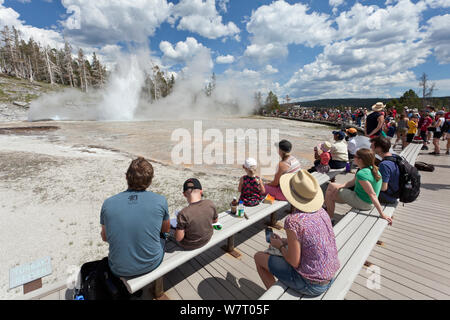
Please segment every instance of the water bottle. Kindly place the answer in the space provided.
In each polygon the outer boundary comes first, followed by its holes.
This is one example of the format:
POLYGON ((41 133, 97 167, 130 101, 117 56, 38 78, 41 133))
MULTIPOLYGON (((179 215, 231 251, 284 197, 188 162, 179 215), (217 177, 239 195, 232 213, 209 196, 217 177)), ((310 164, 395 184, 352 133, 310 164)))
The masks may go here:
POLYGON ((347 173, 351 172, 351 166, 350 162, 347 162, 346 167, 346 173, 347 173))
POLYGON ((238 210, 238 214, 237 214, 239 218, 240 218, 244 217, 245 211, 244 205, 242 199, 239 203, 238 210))
POLYGON ((237 214, 237 208, 238 204, 237 197, 234 197, 232 202, 231 205, 231 213, 233 214, 237 214))

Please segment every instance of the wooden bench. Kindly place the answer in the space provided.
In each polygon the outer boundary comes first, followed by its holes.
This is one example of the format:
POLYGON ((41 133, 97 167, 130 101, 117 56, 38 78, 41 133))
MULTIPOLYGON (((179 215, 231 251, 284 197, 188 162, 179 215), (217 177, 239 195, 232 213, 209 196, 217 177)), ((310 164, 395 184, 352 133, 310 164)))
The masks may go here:
MULTIPOLYGON (((219 221, 223 227, 220 231, 214 229, 214 234, 208 243, 204 246, 198 249, 188 251, 184 250, 172 241, 167 241, 166 252, 161 265, 153 271, 147 274, 138 277, 128 278, 123 277, 121 278, 130 293, 134 293, 154 282, 153 295, 158 298, 164 297, 163 280, 163 276, 189 260, 194 258, 208 249, 225 241, 227 241, 223 249, 235 257, 239 257, 240 254, 234 249, 234 235, 270 215, 270 225, 276 228, 281 228, 277 224, 277 212, 283 209, 287 209, 290 204, 286 201, 275 201, 272 205, 263 203, 255 207, 246 207, 246 213, 249 219, 239 218, 233 215, 228 211, 219 214, 219 221)), ((330 170, 328 174, 313 173, 320 185, 325 183, 336 176, 337 174, 342 173, 346 169, 340 169, 336 170, 330 170)))
MULTIPOLYGON (((352 209, 345 216, 334 228, 340 264, 340 268, 336 274, 334 282, 328 290, 323 294, 317 297, 308 297, 300 294, 278 281, 261 296, 259 300, 343 300, 350 289, 354 281, 370 254, 387 225, 387 221, 380 218, 378 211, 374 208, 369 211, 363 211, 352 209)), ((400 154, 414 166, 417 157, 422 146, 417 144, 411 144, 400 154)), ((385 214, 392 217, 398 204, 392 205, 384 205, 383 208, 385 214)))
POLYGON ((271 214, 277 211, 288 207, 289 203, 285 201, 276 201, 272 204, 261 204, 253 208, 247 207, 245 212, 250 219, 239 218, 227 212, 223 212, 219 214, 219 221, 223 226, 222 230, 214 230, 214 234, 208 243, 203 247, 193 250, 184 250, 171 240, 167 242, 166 252, 164 256, 163 261, 160 266, 153 271, 140 277, 128 278, 123 277, 121 278, 130 293, 134 293, 139 290, 156 281, 154 292, 155 297, 160 298, 163 294, 162 277, 167 273, 212 247, 221 243, 226 240, 227 242, 226 250, 236 256, 238 256, 234 249, 234 240, 233 235, 241 231, 271 214))

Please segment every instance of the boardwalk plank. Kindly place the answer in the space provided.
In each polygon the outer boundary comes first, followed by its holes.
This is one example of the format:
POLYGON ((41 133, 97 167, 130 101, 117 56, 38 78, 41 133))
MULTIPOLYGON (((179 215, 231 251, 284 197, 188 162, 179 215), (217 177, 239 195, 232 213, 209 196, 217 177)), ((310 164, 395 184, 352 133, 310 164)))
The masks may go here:
MULTIPOLYGON (((385 297, 390 300, 411 300, 410 298, 405 295, 399 293, 386 286, 384 282, 382 280, 382 284, 379 289, 372 289, 368 288, 367 289, 377 293, 385 297)), ((364 277, 359 274, 355 279, 355 283, 360 285, 361 286, 365 286, 367 287, 367 278, 364 277)))

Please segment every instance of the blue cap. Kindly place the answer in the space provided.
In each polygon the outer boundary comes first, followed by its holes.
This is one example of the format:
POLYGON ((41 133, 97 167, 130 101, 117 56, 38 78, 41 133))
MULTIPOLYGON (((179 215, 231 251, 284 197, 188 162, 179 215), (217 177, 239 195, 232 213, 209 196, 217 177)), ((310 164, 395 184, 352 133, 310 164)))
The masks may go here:
POLYGON ((345 137, 345 133, 342 131, 333 131, 333 134, 338 136, 338 140, 343 140, 345 137))

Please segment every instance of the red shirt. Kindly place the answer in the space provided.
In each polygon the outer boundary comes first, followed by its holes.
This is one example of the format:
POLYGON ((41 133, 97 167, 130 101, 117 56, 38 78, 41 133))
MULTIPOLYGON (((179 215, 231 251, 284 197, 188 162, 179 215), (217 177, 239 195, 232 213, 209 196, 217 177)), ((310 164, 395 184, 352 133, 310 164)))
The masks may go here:
POLYGON ((445 115, 445 119, 448 120, 450 119, 450 112, 447 112, 445 115))
POLYGON ((426 116, 424 119, 424 120, 421 127, 421 131, 427 131, 427 128, 431 125, 433 121, 431 117, 430 116, 426 116))

